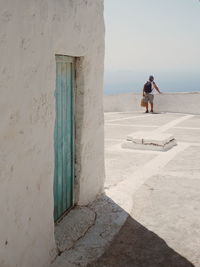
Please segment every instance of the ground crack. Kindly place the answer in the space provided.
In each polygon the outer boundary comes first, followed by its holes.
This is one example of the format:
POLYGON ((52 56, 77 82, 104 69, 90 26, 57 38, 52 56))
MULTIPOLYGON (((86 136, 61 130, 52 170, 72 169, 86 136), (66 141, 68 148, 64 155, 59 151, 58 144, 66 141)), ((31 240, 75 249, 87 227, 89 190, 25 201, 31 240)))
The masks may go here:
POLYGON ((67 248, 62 250, 63 249, 59 249, 59 246, 57 247, 58 251, 58 256, 61 256, 64 252, 69 251, 73 249, 74 249, 75 246, 77 242, 81 240, 94 225, 95 225, 97 217, 97 213, 93 210, 87 206, 83 206, 85 207, 92 211, 94 213, 94 217, 93 221, 85 230, 77 239, 72 241, 72 245, 67 248))

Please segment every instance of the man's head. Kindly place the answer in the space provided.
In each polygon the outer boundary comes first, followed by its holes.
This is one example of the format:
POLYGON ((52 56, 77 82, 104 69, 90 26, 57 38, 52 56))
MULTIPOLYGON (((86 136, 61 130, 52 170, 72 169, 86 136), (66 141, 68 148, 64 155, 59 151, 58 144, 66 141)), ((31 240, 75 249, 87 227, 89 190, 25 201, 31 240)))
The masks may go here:
POLYGON ((154 78, 151 74, 149 77, 149 81, 153 82, 154 80, 154 78))

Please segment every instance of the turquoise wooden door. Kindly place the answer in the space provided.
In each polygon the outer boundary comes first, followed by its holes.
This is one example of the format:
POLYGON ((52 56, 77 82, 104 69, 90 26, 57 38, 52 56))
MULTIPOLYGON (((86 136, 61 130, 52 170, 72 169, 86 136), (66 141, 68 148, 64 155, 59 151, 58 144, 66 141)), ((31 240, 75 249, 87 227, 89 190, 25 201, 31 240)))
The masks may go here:
POLYGON ((54 218, 56 222, 69 208, 73 206, 73 192, 74 170, 74 107, 73 103, 74 81, 74 58, 66 56, 56 55, 56 88, 55 92, 56 108, 56 115, 54 135, 55 166, 54 171, 54 218))

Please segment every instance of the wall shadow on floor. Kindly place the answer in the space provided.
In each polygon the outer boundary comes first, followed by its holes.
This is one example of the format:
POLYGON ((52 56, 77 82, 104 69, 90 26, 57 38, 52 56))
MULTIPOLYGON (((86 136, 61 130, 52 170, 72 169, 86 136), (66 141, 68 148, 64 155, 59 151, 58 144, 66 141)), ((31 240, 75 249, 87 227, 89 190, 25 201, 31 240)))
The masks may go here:
MULTIPOLYGON (((98 259, 94 262, 87 265, 87 267, 190 267, 195 266, 185 258, 169 247, 165 241, 156 234, 146 228, 138 222, 131 217, 129 215, 124 224, 120 230, 109 245, 104 254, 98 259)), ((115 205, 117 209, 122 209, 115 203, 110 199, 109 202, 115 205)))

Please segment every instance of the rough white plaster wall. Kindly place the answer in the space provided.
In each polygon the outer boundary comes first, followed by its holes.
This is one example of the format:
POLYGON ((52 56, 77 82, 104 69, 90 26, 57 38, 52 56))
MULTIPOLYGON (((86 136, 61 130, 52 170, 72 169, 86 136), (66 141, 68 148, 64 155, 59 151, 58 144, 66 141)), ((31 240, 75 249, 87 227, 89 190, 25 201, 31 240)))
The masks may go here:
POLYGON ((76 169, 76 190, 79 192, 76 196, 76 202, 80 205, 85 205, 95 199, 98 194, 102 193, 103 189, 105 175, 104 170, 104 129, 103 106, 103 81, 102 77, 103 63, 102 56, 103 50, 103 44, 98 47, 98 51, 95 50, 91 53, 95 56, 89 58, 85 57, 80 59, 77 63, 77 87, 78 89, 76 95, 76 162, 77 160, 76 169))
MULTIPOLYGON (((199 104, 200 102, 200 92, 195 92, 193 93, 170 93, 156 94, 154 100, 154 112, 172 112, 192 114, 200 114, 199 104)), ((119 94, 107 96, 104 96, 104 112, 114 112, 135 111, 144 111, 144 108, 140 107, 140 102, 143 94, 128 93, 126 94, 119 94)))
POLYGON ((55 54, 62 54, 71 56, 82 57, 81 64, 78 64, 77 95, 76 123, 77 131, 77 151, 81 153, 77 158, 77 179, 80 179, 80 194, 76 198, 79 203, 86 203, 94 199, 97 193, 101 192, 104 176, 103 149, 103 111, 102 102, 104 39, 103 0, 14 0, 0 0, 0 90, 1 94, 0 103, 0 112, 1 116, 0 131, 0 210, 1 217, 0 224, 0 267, 46 267, 56 254, 54 235, 53 206, 53 178, 54 162, 53 137, 55 114, 55 101, 54 97, 55 81, 55 54))

